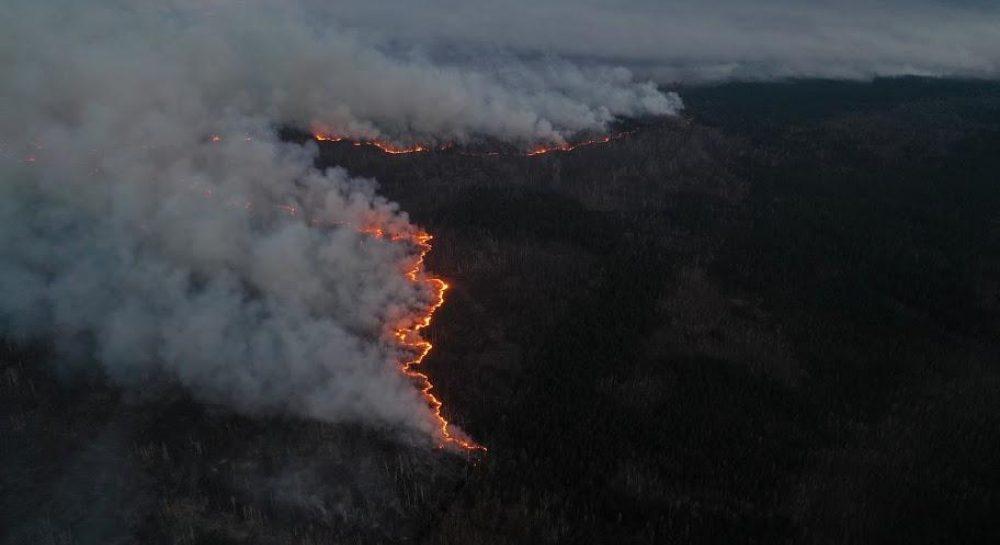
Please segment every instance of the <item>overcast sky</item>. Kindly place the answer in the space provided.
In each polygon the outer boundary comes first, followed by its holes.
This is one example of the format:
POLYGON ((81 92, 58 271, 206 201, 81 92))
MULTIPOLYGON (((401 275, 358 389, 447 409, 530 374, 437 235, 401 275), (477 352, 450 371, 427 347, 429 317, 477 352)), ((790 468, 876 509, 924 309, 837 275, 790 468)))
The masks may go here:
POLYGON ((665 81, 736 78, 749 79, 814 76, 856 78, 907 74, 994 77, 1000 69, 1000 3, 977 0, 904 0, 822 2, 803 0, 554 0, 543 2, 527 0, 442 0, 425 5, 401 0, 347 0, 331 4, 314 0, 333 19, 404 47, 420 44, 439 55, 479 55, 483 49, 502 49, 528 55, 543 54, 623 64, 665 81))

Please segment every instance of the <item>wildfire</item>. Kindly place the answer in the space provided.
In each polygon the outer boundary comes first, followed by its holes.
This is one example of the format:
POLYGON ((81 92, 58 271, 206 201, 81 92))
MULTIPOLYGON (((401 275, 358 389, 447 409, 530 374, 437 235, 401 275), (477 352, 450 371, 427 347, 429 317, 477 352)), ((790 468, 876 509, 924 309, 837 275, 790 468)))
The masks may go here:
POLYGON ((414 283, 426 282, 433 288, 434 301, 413 323, 399 326, 393 332, 394 338, 405 351, 414 355, 400 362, 400 368, 404 374, 419 383, 420 391, 432 410, 442 437, 442 446, 450 444, 466 451, 486 451, 487 449, 471 440, 458 435, 451 430, 449 422, 441 413, 443 403, 431 392, 433 385, 428 375, 417 369, 433 348, 433 344, 420 337, 420 331, 430 325, 434 314, 445 302, 445 293, 450 288, 446 282, 438 278, 422 276, 425 256, 432 248, 430 242, 433 236, 423 231, 413 234, 392 234, 387 236, 383 229, 376 227, 360 228, 360 232, 378 238, 388 238, 393 241, 404 240, 417 246, 420 251, 419 256, 412 267, 406 273, 408 280, 414 283))
POLYGON ((551 145, 540 145, 527 152, 527 156, 532 157, 547 154, 553 152, 569 152, 581 147, 608 143, 623 138, 632 133, 629 131, 613 133, 598 138, 573 143, 567 143, 551 145))
MULTIPOLYGON (((431 148, 418 144, 407 146, 398 145, 391 142, 379 139, 365 139, 363 140, 350 140, 351 144, 355 146, 371 146, 376 148, 387 154, 409 154, 430 151, 431 148)), ((314 139, 318 141, 329 142, 339 142, 348 140, 347 137, 326 131, 314 129, 313 134, 314 139)))
MULTIPOLYGON (((410 146, 399 145, 385 140, 375 139, 352 140, 347 137, 325 130, 313 129, 312 135, 315 140, 322 142, 349 142, 355 146, 372 146, 388 154, 407 154, 450 149, 454 144, 446 144, 438 147, 434 147, 418 144, 410 146)), ((569 152, 581 147, 608 143, 625 137, 632 134, 632 130, 613 133, 597 138, 572 143, 550 144, 540 144, 523 153, 526 157, 534 157, 556 152, 569 152)), ((463 154, 477 156, 496 156, 503 155, 499 152, 465 152, 463 154)))
MULTIPOLYGON (((430 325, 434 313, 444 304, 445 294, 450 285, 438 278, 427 276, 424 270, 424 258, 431 250, 432 235, 422 231, 401 233, 387 232, 382 227, 376 226, 355 226, 358 232, 376 238, 385 238, 394 242, 398 241, 412 244, 419 249, 419 255, 410 269, 405 272, 406 278, 414 284, 426 283, 432 288, 434 296, 433 301, 420 315, 397 326, 392 331, 392 337, 402 350, 411 356, 404 357, 399 363, 402 373, 417 382, 422 395, 430 407, 441 435, 442 447, 452 445, 464 451, 486 451, 486 448, 452 430, 449 421, 441 414, 442 402, 431 392, 433 385, 428 375, 417 369, 433 348, 432 344, 421 337, 420 331, 430 325)), ((386 153, 395 154, 420 152, 428 149, 421 146, 404 148, 378 141, 361 141, 352 143, 357 146, 372 145, 386 153)), ((298 216, 300 211, 295 204, 276 204, 273 208, 288 216, 298 216)), ((342 141, 347 138, 318 132, 313 135, 317 141, 342 141)), ((234 201, 232 205, 251 209, 253 203, 234 201)), ((221 135, 209 135, 209 141, 215 143, 222 141, 221 135)), ((209 199, 214 197, 212 189, 205 189, 202 194, 209 199)), ((36 157, 30 156, 26 161, 34 162, 36 157)))

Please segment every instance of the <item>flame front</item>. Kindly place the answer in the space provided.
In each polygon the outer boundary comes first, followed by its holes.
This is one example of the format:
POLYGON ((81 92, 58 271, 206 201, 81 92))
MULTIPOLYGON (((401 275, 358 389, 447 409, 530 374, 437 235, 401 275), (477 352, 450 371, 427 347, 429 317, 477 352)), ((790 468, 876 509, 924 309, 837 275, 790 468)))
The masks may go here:
POLYGON ((355 146, 373 146, 385 153, 394 155, 399 154, 406 154, 430 151, 431 148, 418 144, 407 146, 398 145, 388 141, 379 139, 371 139, 349 140, 346 136, 342 136, 331 131, 314 128, 312 131, 312 135, 315 140, 323 142, 339 142, 348 140, 355 146))
POLYGON ((553 152, 569 152, 581 147, 608 143, 614 140, 620 139, 632 133, 630 131, 612 133, 598 138, 573 143, 569 143, 546 145, 538 145, 526 153, 527 156, 532 157, 547 154, 553 152))
POLYGON ((421 337, 420 331, 430 325, 434 314, 444 303, 449 285, 441 279, 427 276, 424 272, 424 258, 431 249, 432 235, 425 232, 386 235, 383 229, 378 227, 360 228, 360 232, 376 238, 387 238, 393 241, 403 241, 413 244, 419 248, 419 256, 413 265, 406 273, 407 280, 414 283, 427 282, 432 289, 434 296, 433 301, 416 319, 396 327, 392 333, 395 340, 405 353, 412 354, 400 361, 400 369, 408 377, 416 381, 425 400, 431 408, 442 439, 442 446, 452 445, 466 451, 486 451, 486 448, 469 439, 455 433, 441 411, 443 404, 432 392, 433 386, 429 376, 417 369, 434 347, 431 343, 421 337))
MULTIPOLYGON (((454 144, 447 144, 436 147, 419 144, 408 146, 399 145, 386 140, 377 139, 353 139, 333 131, 318 128, 314 126, 311 132, 314 139, 320 142, 348 142, 355 146, 372 146, 387 154, 408 154, 450 149, 454 144)), ((561 143, 539 144, 522 153, 525 157, 535 157, 555 152, 569 152, 581 147, 608 143, 631 135, 633 131, 623 131, 608 134, 597 138, 570 143, 566 142, 561 143)), ((480 156, 495 156, 502 154, 498 152, 462 152, 467 155, 480 156)))
MULTIPOLYGON (((430 377, 418 369, 420 365, 433 348, 432 344, 421 337, 420 332, 430 325, 434 313, 444 304, 445 294, 449 286, 444 280, 426 275, 424 268, 424 258, 431 250, 432 235, 420 230, 406 230, 399 233, 392 227, 377 220, 367 226, 351 226, 360 233, 371 237, 410 244, 418 249, 418 255, 412 266, 404 272, 407 280, 416 285, 426 283, 431 288, 433 295, 432 302, 416 316, 408 316, 405 320, 390 328, 389 336, 404 355, 399 363, 401 372, 418 383, 419 390, 431 409, 442 442, 441 447, 452 445, 464 451, 486 451, 487 449, 453 429, 441 411, 443 404, 431 391, 433 387, 430 377)), ((390 154, 426 151, 424 147, 403 148, 376 141, 357 141, 353 145, 372 145, 390 154)), ((296 204, 275 204, 274 209, 288 216, 299 216, 300 210, 296 204)), ((313 132, 314 139, 321 141, 344 141, 346 137, 332 136, 327 133, 313 132)), ((249 210, 253 208, 252 203, 234 199, 226 205, 239 206, 249 210)), ((206 139, 212 143, 222 142, 222 136, 212 134, 206 139)), ((215 195, 210 188, 203 191, 204 198, 213 199, 215 195)), ((328 224, 314 219, 309 224, 328 224)), ((34 162, 36 157, 31 155, 25 161, 34 162)), ((343 225, 340 221, 331 224, 343 225)))
MULTIPOLYGON (((422 231, 414 233, 386 233, 382 227, 370 226, 358 229, 361 233, 377 238, 387 238, 392 241, 405 241, 419 248, 419 256, 410 270, 406 271, 406 278, 415 285, 425 281, 433 289, 434 301, 416 318, 396 327, 392 332, 392 336, 404 353, 412 355, 401 359, 400 369, 408 377, 416 381, 425 400, 431 408, 442 440, 442 446, 452 445, 466 451, 486 451, 486 448, 452 430, 448 421, 442 414, 442 402, 432 393, 433 385, 429 376, 418 369, 434 345, 421 337, 420 332, 431 324, 434 313, 443 305, 449 285, 441 279, 427 276, 424 270, 424 258, 431 249, 432 235, 422 231)), ((422 145, 403 146, 379 139, 352 139, 332 131, 319 129, 314 126, 312 133, 314 140, 322 142, 348 142, 355 146, 372 146, 388 154, 407 154, 425 152, 449 147, 434 148, 422 145)), ((523 154, 530 158, 553 152, 567 152, 584 146, 608 143, 631 134, 630 132, 621 132, 582 142, 536 146, 523 154)), ((491 157, 500 153, 485 153, 491 157)))

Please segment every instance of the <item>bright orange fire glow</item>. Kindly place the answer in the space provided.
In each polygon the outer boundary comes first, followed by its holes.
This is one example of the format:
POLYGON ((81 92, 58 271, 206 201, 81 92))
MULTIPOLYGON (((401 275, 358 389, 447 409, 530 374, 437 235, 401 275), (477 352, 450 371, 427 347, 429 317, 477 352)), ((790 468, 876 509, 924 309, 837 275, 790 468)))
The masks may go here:
MULTIPOLYGON (((411 146, 403 146, 379 139, 367 139, 363 140, 350 140, 354 146, 372 146, 377 148, 383 152, 389 154, 406 154, 430 151, 432 149, 419 144, 411 146)), ((347 137, 326 131, 314 129, 313 134, 314 139, 318 141, 331 142, 339 142, 348 140, 347 137)))
MULTIPOLYGON (((372 146, 388 154, 407 154, 452 148, 453 144, 447 144, 436 148, 419 144, 408 146, 397 145, 385 140, 373 139, 354 140, 333 132, 313 128, 312 135, 314 139, 321 142, 338 142, 347 141, 356 146, 372 146)), ((556 152, 569 152, 581 147, 608 143, 629 136, 633 131, 626 131, 613 133, 597 138, 573 143, 551 144, 540 144, 523 153, 526 157, 534 157, 556 152)), ((466 152, 465 155, 484 156, 495 156, 502 154, 498 152, 482 152, 476 153, 466 152)))
POLYGON ((418 144, 413 146, 407 147, 398 146, 385 142, 377 140, 371 140, 371 141, 355 144, 358 145, 370 145, 376 147, 386 153, 391 154, 403 154, 424 152, 430 150, 418 144))
MULTIPOLYGON (((417 369, 433 348, 432 344, 421 337, 420 332, 430 325, 434 313, 444 304, 445 294, 449 286, 444 280, 426 275, 424 268, 424 258, 431 250, 432 235, 422 231, 397 233, 393 232, 388 233, 380 226, 355 227, 358 232, 376 238, 409 243, 419 249, 419 253, 411 268, 405 272, 406 278, 414 284, 426 283, 432 288, 433 302, 416 317, 408 317, 405 322, 393 327, 392 337, 406 355, 399 363, 401 372, 417 382, 422 396, 431 408, 436 425, 440 433, 442 447, 451 446, 470 452, 488 450, 482 446, 452 429, 449 422, 442 414, 442 402, 431 392, 433 385, 428 375, 417 369)), ((409 148, 399 147, 379 141, 352 142, 355 146, 372 145, 386 153, 395 154, 420 152, 428 149, 421 146, 409 148)), ((289 216, 298 216, 299 208, 292 204, 277 204, 273 208, 289 216)), ((312 136, 319 141, 342 141, 346 138, 317 132, 312 136)), ((212 134, 208 139, 212 142, 220 142, 223 138, 212 134)), ((210 188, 203 191, 205 198, 213 198, 213 193, 210 188)), ((247 209, 252 209, 252 202, 238 203, 247 209)), ((33 162, 37 159, 32 154, 25 161, 33 162)))
POLYGON ((528 156, 532 157, 547 154, 553 152, 569 152, 581 147, 608 143, 614 140, 620 139, 632 133, 627 131, 625 132, 612 133, 599 138, 573 143, 569 143, 549 145, 540 145, 527 152, 528 156))
POLYGON ((439 278, 429 277, 424 274, 424 258, 431 249, 432 235, 422 231, 415 233, 393 234, 387 235, 381 227, 364 227, 358 231, 376 238, 387 238, 394 241, 402 240, 413 244, 419 248, 419 256, 410 269, 406 273, 408 280, 414 283, 427 282, 433 290, 434 296, 433 303, 419 316, 414 320, 395 328, 392 334, 404 351, 412 355, 400 361, 400 368, 405 375, 416 381, 425 400, 431 408, 442 439, 442 447, 450 445, 466 451, 486 451, 487 449, 471 440, 454 432, 446 418, 441 414, 442 402, 431 392, 433 385, 428 375, 422 372, 418 368, 434 346, 420 336, 420 331, 430 325, 434 314, 444 303, 449 284, 439 278))
MULTIPOLYGON (((424 258, 431 249, 432 236, 425 232, 397 234, 387 233, 379 226, 360 227, 359 232, 377 238, 387 238, 393 241, 403 240, 417 246, 420 251, 418 259, 406 274, 409 281, 415 283, 426 282, 431 286, 435 295, 434 301, 417 319, 400 326, 393 331, 393 336, 403 350, 413 355, 399 363, 404 374, 417 382, 424 398, 433 411, 442 439, 442 446, 451 445, 465 451, 486 451, 487 449, 471 440, 453 432, 448 421, 441 413, 442 403, 432 392, 433 386, 429 376, 419 370, 420 365, 434 346, 420 336, 420 331, 430 325, 434 314, 444 303, 449 284, 439 278, 429 277, 424 274, 424 258)), ((321 142, 349 142, 355 146, 372 146, 388 154, 409 154, 450 148, 451 144, 435 148, 422 145, 402 146, 378 139, 353 140, 332 131, 313 128, 312 135, 315 140, 321 142)), ((620 132, 581 142, 537 146, 526 152, 525 156, 534 157, 554 152, 567 152, 585 146, 603 144, 628 136, 632 132, 620 132)), ((493 156, 500 155, 499 151, 475 155, 493 156)))

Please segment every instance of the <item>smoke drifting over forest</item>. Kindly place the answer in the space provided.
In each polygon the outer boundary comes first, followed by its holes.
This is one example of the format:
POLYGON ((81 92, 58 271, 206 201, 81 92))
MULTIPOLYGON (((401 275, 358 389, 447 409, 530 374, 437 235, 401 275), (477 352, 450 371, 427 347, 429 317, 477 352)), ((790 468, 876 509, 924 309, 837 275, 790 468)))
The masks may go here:
POLYGON ((392 330, 435 301, 431 288, 406 276, 420 256, 418 247, 359 232, 374 226, 398 235, 417 232, 404 213, 375 193, 375 183, 336 169, 321 173, 313 167, 316 146, 284 143, 275 134, 280 127, 320 123, 355 137, 461 139, 480 135, 514 142, 559 141, 579 130, 600 130, 618 116, 670 114, 680 108, 678 99, 615 68, 581 68, 565 62, 523 63, 512 60, 488 67, 436 64, 412 52, 392 55, 355 34, 311 23, 308 14, 285 3, 172 1, 141 6, 112 0, 101 2, 13 2, 0 25, 0 93, 4 98, 0 248, 0 319, 6 337, 55 343, 59 360, 74 365, 102 365, 111 377, 127 385, 160 375, 175 379, 201 399, 249 412, 289 412, 330 421, 364 421, 434 432, 431 410, 398 367, 400 358, 392 330))
POLYGON ((670 79, 781 75, 859 76, 899 72, 993 74, 997 67, 995 14, 967 6, 942 21, 930 3, 889 19, 888 10, 861 11, 873 17, 862 27, 855 16, 833 16, 821 25, 806 25, 830 14, 767 3, 751 14, 725 2, 706 7, 636 3, 618 10, 601 3, 529 5, 521 2, 435 6, 417 11, 404 5, 347 3, 338 9, 316 2, 174 0, 139 6, 120 0, 93 2, 11 2, 0 25, 0 94, 5 98, 0 118, 3 225, 0 231, 0 319, 4 335, 15 339, 53 341, 62 361, 86 366, 98 361, 112 377, 128 385, 160 374, 178 380, 200 398, 250 412, 290 412, 331 421, 375 421, 433 432, 432 414, 400 370, 391 332, 408 316, 432 303, 433 292, 405 275, 419 257, 419 248, 358 233, 371 225, 396 233, 416 233, 405 213, 376 194, 376 184, 341 171, 314 169, 315 146, 284 143, 275 135, 280 128, 320 126, 351 138, 448 143, 492 138, 524 147, 541 142, 562 143, 578 132, 600 132, 620 118, 676 114, 683 106, 679 97, 634 74, 670 79), (962 26, 962 33, 936 32, 936 39, 956 39, 955 46, 924 55, 922 44, 931 23, 962 26), (874 32, 883 21, 899 32, 874 32), (861 54, 850 45, 871 41, 861 54), (780 47, 763 38, 782 35, 780 47))

